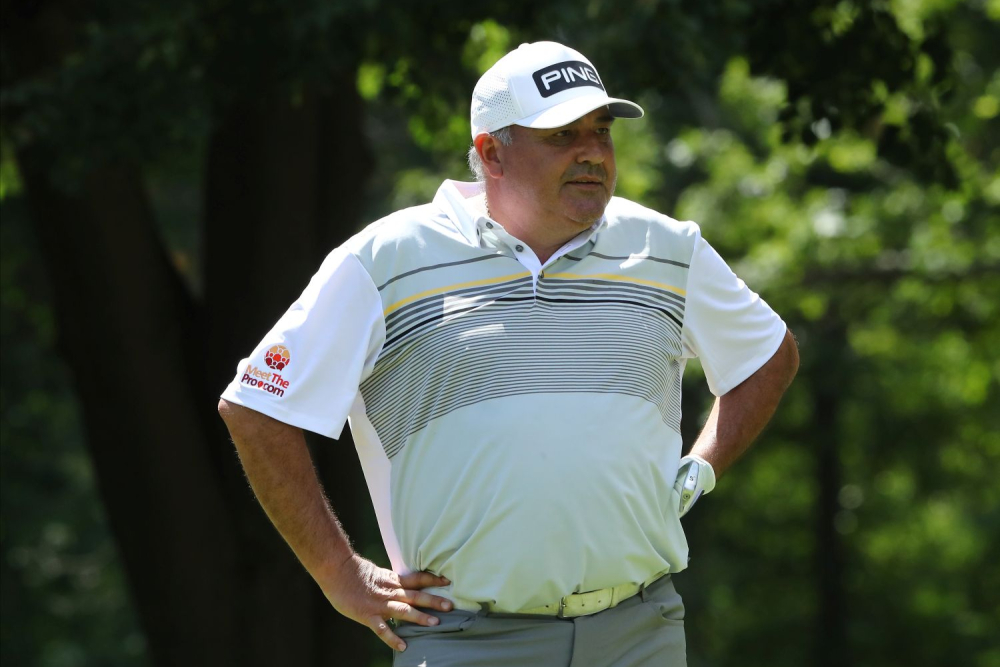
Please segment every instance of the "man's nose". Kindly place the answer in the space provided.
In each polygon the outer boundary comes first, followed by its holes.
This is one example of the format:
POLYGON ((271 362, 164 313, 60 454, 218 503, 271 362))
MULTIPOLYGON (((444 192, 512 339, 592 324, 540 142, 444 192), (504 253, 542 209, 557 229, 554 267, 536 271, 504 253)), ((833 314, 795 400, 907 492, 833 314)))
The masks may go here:
POLYGON ((611 150, 610 145, 605 136, 591 133, 580 138, 580 146, 577 157, 577 163, 601 164, 607 159, 608 151, 611 150))

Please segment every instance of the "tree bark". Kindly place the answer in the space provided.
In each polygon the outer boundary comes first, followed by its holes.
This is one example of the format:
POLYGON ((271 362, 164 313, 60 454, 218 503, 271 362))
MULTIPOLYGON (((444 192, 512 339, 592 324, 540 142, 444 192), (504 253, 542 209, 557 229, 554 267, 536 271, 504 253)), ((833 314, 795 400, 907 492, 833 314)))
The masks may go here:
MULTIPOLYGON (((61 148, 38 142, 21 147, 17 154, 26 199, 50 279, 61 351, 75 378, 99 490, 118 546, 153 665, 367 665, 373 646, 367 630, 335 614, 266 519, 249 491, 221 421, 214 413, 215 400, 236 369, 236 365, 304 286, 326 252, 355 229, 371 161, 363 135, 361 103, 354 91, 354 71, 344 70, 330 83, 338 98, 307 92, 297 104, 281 94, 252 94, 220 113, 209 148, 205 187, 205 302, 196 304, 167 257, 137 164, 87 162, 92 166, 76 191, 56 187, 50 178, 61 148)), ((3 32, 14 80, 27 78, 59 62, 70 51, 77 20, 60 5, 18 5, 15 12, 5 2, 3 32)), ((347 528, 360 534, 372 511, 349 437, 321 454, 321 471, 347 528)))
MULTIPOLYGON (((208 456, 207 412, 199 407, 195 387, 202 362, 194 333, 199 313, 163 248, 137 166, 94 162, 76 189, 57 188, 51 178, 59 148, 37 141, 20 146, 17 153, 28 208, 37 234, 51 286, 61 352, 73 372, 97 482, 121 556, 149 648, 156 664, 224 664, 237 633, 230 614, 220 613, 220 606, 232 598, 236 581, 224 574, 232 569, 236 546, 227 507, 208 456)), ((63 5, 5 5, 3 32, 10 79, 27 78, 61 61, 73 46, 73 20, 63 5)))
POLYGON ((158 239, 152 214, 134 167, 106 167, 95 170, 86 178, 86 191, 72 196, 52 188, 40 157, 29 150, 19 155, 29 208, 48 270, 58 327, 60 350, 73 372, 99 488, 156 665, 223 664, 237 631, 224 607, 237 584, 230 575, 237 551, 229 513, 210 461, 204 411, 197 405, 192 385, 200 364, 190 327, 196 312, 158 239))
MULTIPOLYGON (((326 254, 358 228, 363 188, 373 165, 363 135, 361 102, 355 91, 353 71, 344 71, 331 84, 338 98, 308 91, 294 104, 290 95, 275 91, 244 98, 221 112, 218 128, 211 139, 207 157, 205 197, 205 289, 210 357, 208 380, 214 398, 234 376, 238 360, 246 356, 304 288, 326 254)), ((253 546, 241 560, 241 626, 248 632, 240 665, 299 664, 368 664, 372 644, 366 629, 336 614, 247 492, 242 473, 230 465, 225 486, 242 494, 239 528, 243 540, 253 546)), ((346 529, 353 535, 361 534, 374 515, 349 434, 345 432, 338 443, 310 436, 321 478, 346 529)), ((219 420, 219 435, 230 460, 232 448, 219 420)))
POLYGON ((815 347, 826 352, 822 361, 817 360, 816 385, 814 391, 814 401, 817 486, 818 490, 816 524, 816 569, 819 606, 815 663, 818 667, 842 667, 850 664, 847 633, 847 610, 844 597, 844 550, 836 525, 837 516, 841 509, 839 495, 842 484, 842 476, 839 449, 840 435, 837 420, 840 410, 840 391, 847 383, 842 377, 847 361, 844 357, 847 344, 842 324, 831 319, 822 330, 815 347))

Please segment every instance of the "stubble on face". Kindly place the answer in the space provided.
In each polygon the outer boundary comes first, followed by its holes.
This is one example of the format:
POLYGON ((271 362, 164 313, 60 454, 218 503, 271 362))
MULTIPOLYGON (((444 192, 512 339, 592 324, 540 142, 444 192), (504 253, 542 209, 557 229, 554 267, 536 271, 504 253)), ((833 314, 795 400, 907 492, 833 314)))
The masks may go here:
POLYGON ((564 209, 568 218, 582 225, 589 226, 601 218, 614 192, 616 185, 616 173, 613 169, 610 175, 604 165, 579 165, 563 174, 563 182, 560 188, 560 197, 564 204, 564 209))
POLYGON ((605 107, 594 111, 566 126, 549 129, 537 129, 514 126, 514 142, 504 150, 505 164, 504 169, 505 191, 511 195, 509 210, 521 216, 523 222, 535 227, 542 226, 571 235, 583 230, 601 218, 615 188, 617 175, 610 129, 613 119, 605 107))

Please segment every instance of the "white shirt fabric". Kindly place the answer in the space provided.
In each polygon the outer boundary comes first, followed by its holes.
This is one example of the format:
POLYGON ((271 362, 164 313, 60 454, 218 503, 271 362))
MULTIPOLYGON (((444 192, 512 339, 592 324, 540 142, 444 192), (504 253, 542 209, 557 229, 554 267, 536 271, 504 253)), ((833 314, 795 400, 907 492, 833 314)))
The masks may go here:
POLYGON ((686 359, 700 356, 711 392, 722 396, 760 368, 776 352, 786 332, 783 321, 731 271, 691 222, 680 222, 629 201, 613 197, 602 219, 541 263, 530 249, 485 215, 480 185, 446 181, 431 204, 401 211, 373 224, 330 254, 304 292, 240 366, 222 397, 298 427, 336 438, 349 420, 391 565, 399 573, 426 569, 450 578, 452 586, 432 591, 467 606, 485 602, 500 610, 517 611, 551 603, 565 595, 644 580, 659 572, 678 572, 687 566, 688 552, 673 488, 680 456, 680 381, 686 359))

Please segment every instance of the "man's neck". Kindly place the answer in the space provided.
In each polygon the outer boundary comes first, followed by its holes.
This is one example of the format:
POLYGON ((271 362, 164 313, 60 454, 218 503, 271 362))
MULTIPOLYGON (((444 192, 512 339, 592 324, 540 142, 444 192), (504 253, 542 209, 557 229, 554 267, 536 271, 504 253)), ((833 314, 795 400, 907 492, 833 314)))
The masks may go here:
POLYGON ((484 199, 484 204, 489 217, 500 224, 506 232, 528 245, 543 265, 559 248, 586 230, 580 224, 567 220, 560 225, 560 221, 541 221, 541 215, 538 220, 528 216, 517 217, 508 214, 502 205, 490 200, 488 194, 484 199))

